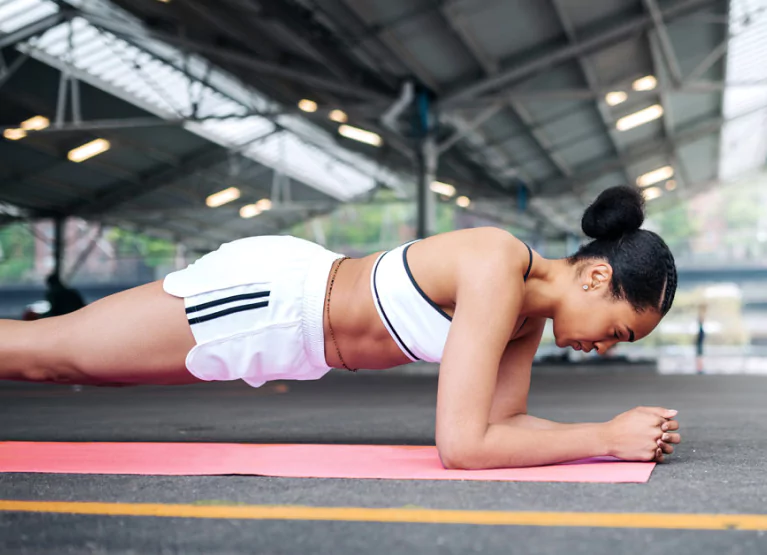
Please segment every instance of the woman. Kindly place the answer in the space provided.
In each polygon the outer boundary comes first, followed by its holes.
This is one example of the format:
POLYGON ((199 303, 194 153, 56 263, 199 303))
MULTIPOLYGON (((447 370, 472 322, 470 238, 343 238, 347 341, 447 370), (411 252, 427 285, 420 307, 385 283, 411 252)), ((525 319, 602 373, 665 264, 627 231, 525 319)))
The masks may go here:
POLYGON ((289 237, 257 237, 231 242, 166 279, 107 297, 74 313, 37 322, 0 322, 0 378, 67 383, 116 384, 184 384, 198 381, 243 379, 255 388, 272 379, 318 379, 332 367, 382 369, 418 360, 440 362, 435 443, 447 468, 483 468, 540 465, 605 454, 631 460, 662 460, 680 440, 675 412, 660 408, 636 408, 602 424, 559 424, 526 415, 531 365, 547 318, 552 319, 557 346, 602 353, 619 341, 637 341, 650 333, 670 308, 677 285, 673 256, 658 235, 639 229, 643 221, 643 197, 631 187, 607 189, 583 215, 583 231, 594 239, 567 260, 546 260, 504 230, 485 228, 450 232, 361 259, 346 259, 309 242, 289 237))

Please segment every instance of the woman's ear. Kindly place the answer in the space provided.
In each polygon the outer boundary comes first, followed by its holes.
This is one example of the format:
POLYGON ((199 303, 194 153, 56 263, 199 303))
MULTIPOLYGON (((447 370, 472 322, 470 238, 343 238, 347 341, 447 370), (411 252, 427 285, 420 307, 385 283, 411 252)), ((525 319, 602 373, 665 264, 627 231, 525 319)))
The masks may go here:
POLYGON ((612 267, 607 263, 601 261, 590 266, 587 271, 588 286, 592 289, 597 289, 601 287, 606 287, 609 285, 613 272, 612 267))

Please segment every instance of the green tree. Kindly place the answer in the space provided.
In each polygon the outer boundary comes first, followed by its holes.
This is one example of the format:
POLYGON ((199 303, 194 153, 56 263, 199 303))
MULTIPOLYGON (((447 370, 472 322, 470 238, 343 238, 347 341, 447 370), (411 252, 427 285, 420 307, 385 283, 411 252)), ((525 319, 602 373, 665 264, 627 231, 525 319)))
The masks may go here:
POLYGON ((150 267, 156 267, 166 262, 175 256, 176 248, 175 244, 167 240, 150 237, 142 234, 124 230, 119 228, 111 228, 107 234, 107 237, 115 247, 116 252, 118 256, 133 257, 137 256, 143 259, 144 263, 150 267))
POLYGON ((34 237, 30 231, 27 223, 14 223, 0 230, 0 280, 4 283, 12 283, 22 281, 34 267, 35 248, 34 237))
POLYGON ((700 222, 694 221, 690 215, 687 203, 679 203, 666 210, 652 215, 650 220, 658 226, 658 232, 674 252, 679 252, 688 250, 689 242, 699 231, 700 227, 700 222))

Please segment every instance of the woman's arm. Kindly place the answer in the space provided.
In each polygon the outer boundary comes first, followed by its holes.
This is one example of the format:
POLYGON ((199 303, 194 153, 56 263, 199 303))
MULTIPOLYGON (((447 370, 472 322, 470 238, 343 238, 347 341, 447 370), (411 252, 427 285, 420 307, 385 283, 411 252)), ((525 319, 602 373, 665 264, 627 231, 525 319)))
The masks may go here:
POLYGON ((539 346, 545 323, 545 318, 530 318, 524 325, 521 331, 521 336, 508 343, 501 358, 490 412, 489 422, 494 423, 504 421, 510 417, 518 415, 524 415, 527 411, 527 401, 530 387, 532 363, 539 346))
POLYGON ((541 339, 545 324, 545 318, 529 319, 525 326, 523 335, 508 344, 501 358, 489 419, 490 424, 501 424, 539 430, 566 429, 584 424, 565 424, 539 418, 527 414, 527 401, 530 387, 532 364, 541 339))
MULTIPOLYGON (((585 426, 587 430, 594 429, 594 423, 561 423, 532 416, 526 413, 533 359, 540 343, 546 320, 542 318, 529 318, 521 334, 506 346, 499 367, 489 420, 490 424, 502 424, 507 426, 535 430, 570 430, 581 429, 585 426)), ((672 443, 680 443, 678 434, 665 434, 666 440, 661 442, 660 447, 664 454, 671 454, 674 450, 672 443)), ((678 422, 669 420, 662 425, 662 432, 673 432, 679 429, 678 422)), ((655 459, 659 461, 663 460, 662 456, 655 459)))
MULTIPOLYGON (((500 234, 487 234, 482 241, 461 253, 463 263, 457 275, 456 310, 444 353, 439 379, 436 430, 436 442, 444 465, 450 468, 485 468, 542 465, 614 453, 618 454, 615 429, 608 424, 585 424, 580 426, 550 429, 534 429, 494 422, 490 419, 499 368, 520 310, 523 293, 523 277, 527 253, 525 247, 511 236, 500 234)), ((650 460, 655 456, 662 418, 656 414, 642 412, 631 417, 620 445, 620 454, 627 458, 650 460)))

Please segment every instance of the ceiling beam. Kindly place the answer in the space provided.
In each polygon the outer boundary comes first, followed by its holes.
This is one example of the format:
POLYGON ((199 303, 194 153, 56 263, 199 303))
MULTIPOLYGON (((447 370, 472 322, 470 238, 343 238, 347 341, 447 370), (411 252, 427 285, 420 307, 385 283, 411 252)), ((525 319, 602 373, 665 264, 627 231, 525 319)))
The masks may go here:
POLYGON ((383 90, 393 93, 399 85, 399 80, 384 73, 368 70, 358 64, 348 39, 341 35, 333 32, 326 23, 322 22, 323 16, 318 6, 305 6, 305 2, 293 0, 282 0, 277 2, 261 2, 261 18, 271 18, 276 20, 293 35, 294 47, 300 48, 314 61, 318 61, 329 71, 344 82, 357 82, 361 80, 383 90))
POLYGON ((661 141, 653 139, 637 144, 627 149, 624 153, 624 159, 611 159, 605 160, 601 157, 585 163, 576 169, 576 175, 571 179, 553 179, 545 182, 541 188, 539 196, 554 196, 569 191, 584 192, 579 188, 575 187, 576 183, 588 184, 606 175, 621 170, 623 164, 633 164, 641 162, 650 157, 665 154, 674 147, 680 147, 697 141, 707 136, 713 135, 719 132, 725 123, 764 110, 764 105, 753 109, 735 118, 726 119, 722 117, 713 118, 687 126, 682 130, 678 130, 676 134, 661 141))
MULTIPOLYGON (((261 113, 248 113, 250 114, 188 118, 165 119, 160 117, 136 117, 94 120, 85 120, 60 123, 53 122, 50 126, 44 129, 26 131, 30 135, 91 131, 104 131, 137 128, 164 127, 182 127, 187 124, 194 123, 202 123, 210 121, 240 120, 255 116, 266 117, 261 113)), ((17 128, 19 124, 0 125, 0 131, 11 128, 17 128)), ((276 117, 277 113, 270 113, 267 117, 276 117)))
MULTIPOLYGON (((371 35, 376 36, 385 47, 398 57, 400 62, 406 66, 418 79, 436 93, 440 92, 441 86, 431 74, 400 42, 390 27, 383 27, 375 31, 371 30, 371 35)), ((486 72, 494 69, 493 62, 481 50, 468 31, 464 22, 459 18, 454 22, 451 13, 456 2, 449 0, 436 0, 433 6, 442 14, 486 72), (461 35, 468 35, 464 39, 461 35)), ((504 98, 495 106, 489 107, 471 122, 467 122, 461 117, 456 114, 444 114, 456 129, 454 133, 440 145, 441 154, 445 152, 466 136, 476 132, 477 128, 501 109, 508 101, 504 98)), ((502 190, 508 198, 511 192, 505 185, 504 181, 487 169, 488 166, 493 167, 493 163, 481 165, 481 172, 488 177, 498 190, 502 190)), ((344 4, 358 16, 362 17, 357 4, 351 0, 343 0, 344 4)), ((536 219, 550 226, 554 224, 537 214, 536 219)), ((503 154, 504 164, 510 163, 509 157, 503 154)), ((528 176, 524 175, 528 182, 533 182, 528 176)), ((472 173, 475 168, 465 168, 472 173)), ((424 13, 432 11, 430 7, 424 13)), ((525 173, 519 170, 520 175, 525 173)), ((514 162, 515 167, 520 166, 514 162)), ((542 148, 547 155, 546 149, 542 148)), ((483 152, 482 156, 487 159, 483 152)))
POLYGON ((120 182, 104 191, 82 202, 75 203, 64 208, 64 212, 73 215, 82 216, 110 211, 124 203, 159 189, 180 179, 195 173, 209 168, 227 160, 234 152, 222 147, 211 148, 205 147, 190 155, 183 157, 179 165, 159 172, 120 182))
POLYGON ((656 0, 643 0, 644 7, 649 13, 652 19, 653 25, 656 32, 662 54, 670 74, 672 83, 676 86, 680 86, 683 81, 683 78, 679 62, 670 39, 669 33, 664 20, 664 16, 659 7, 656 0))
MULTIPOLYGON (((604 97, 607 92, 628 87, 626 83, 620 82, 601 87, 597 91, 586 88, 558 88, 532 89, 490 94, 475 98, 460 101, 451 106, 451 111, 469 110, 478 109, 501 102, 512 100, 526 101, 524 100, 569 101, 580 100, 584 101, 597 100, 604 97)), ((707 81, 691 81, 678 88, 668 85, 664 88, 657 88, 651 91, 632 91, 632 97, 636 99, 647 97, 654 97, 662 91, 670 93, 701 94, 708 94, 722 91, 726 88, 751 87, 766 87, 767 83, 763 80, 729 82, 705 80, 707 81)))
MULTIPOLYGON (((617 136, 618 132, 614 125, 614 119, 604 99, 604 95, 600 94, 599 82, 596 73, 583 56, 579 54, 576 59, 589 89, 594 92, 595 96, 594 100, 597 111, 604 126, 605 131, 610 140, 616 157, 621 158, 621 149, 617 136)), ((570 44, 578 45, 578 36, 572 21, 567 14, 562 0, 551 0, 551 3, 570 44)), ((627 183, 631 183, 632 179, 624 165, 623 172, 627 183)))
POLYGON ((115 19, 108 18, 82 10, 79 14, 93 25, 134 42, 150 39, 158 40, 191 52, 218 57, 226 63, 241 66, 255 72, 285 79, 291 81, 348 96, 353 96, 368 100, 392 100, 387 91, 376 90, 333 78, 323 76, 307 70, 288 67, 278 64, 261 60, 246 52, 182 38, 173 34, 122 23, 115 19))
MULTIPOLYGON (((497 74, 498 64, 482 49, 458 8, 454 6, 443 6, 440 10, 442 15, 466 50, 475 58, 487 76, 497 74)), ((526 132, 532 139, 538 147, 546 156, 550 164, 558 170, 563 176, 570 176, 572 172, 567 163, 559 154, 555 152, 550 141, 545 135, 541 129, 536 127, 532 117, 526 109, 518 101, 508 100, 499 105, 499 109, 505 104, 522 124, 526 132)), ((456 141, 454 137, 449 140, 456 141)))
MULTIPOLYGON (((206 2, 202 0, 185 0, 179 7, 193 12, 225 37, 233 36, 244 44, 249 44, 253 37, 253 30, 249 29, 246 22, 238 18, 236 14, 229 10, 225 10, 220 7, 220 3, 206 2)), ((269 57, 273 60, 278 54, 275 48, 267 41, 259 41, 259 48, 254 51, 259 58, 269 57)))
MULTIPOLYGON (((680 174, 684 186, 689 187, 693 185, 686 167, 679 154, 678 146, 674 140, 675 126, 672 106, 670 100, 670 96, 665 87, 668 82, 668 76, 666 70, 671 68, 668 64, 669 58, 661 55, 659 44, 659 32, 649 31, 647 38, 651 56, 653 71, 660 86, 659 95, 663 112, 661 119, 665 137, 670 147, 669 157, 672 164, 680 174)), ((672 80, 677 79, 672 76, 672 80)))
MULTIPOLYGON (((0 71, 0 88, 2 88, 13 76, 28 59, 30 57, 26 54, 22 53, 15 58, 11 63, 10 66, 6 66, 3 59, 3 66, 0 71)), ((2 56, 1 51, 0 56, 2 56)))
MULTIPOLYGON (((440 94, 441 86, 431 74, 400 42, 390 29, 381 29, 376 35, 381 42, 398 57, 401 62, 423 83, 436 93, 440 94)), ((462 35, 470 34, 461 20, 456 23, 452 22, 451 3, 444 1, 438 1, 436 5, 443 16, 454 29, 467 48, 471 52, 486 71, 493 69, 492 61, 482 53, 477 43, 469 35, 465 40, 462 35)), ((472 122, 466 122, 455 114, 447 114, 457 127, 456 132, 442 144, 442 152, 446 151, 466 135, 476 132, 476 128, 500 109, 507 102, 504 98, 498 105, 485 111, 472 122)), ((498 183, 498 188, 509 194, 509 190, 502 187, 503 181, 486 168, 488 164, 484 164, 483 170, 493 181, 498 183)), ((347 7, 360 16, 359 7, 350 0, 343 0, 347 7)), ((505 163, 509 163, 508 157, 504 155, 505 163)), ((542 217, 540 221, 546 221, 542 217)), ((549 226, 552 222, 546 222, 549 226)), ((545 148, 541 147, 545 153, 545 148)))
MULTIPOLYGON (((578 56, 589 54, 625 40, 629 36, 644 31, 652 25, 653 21, 650 15, 644 14, 627 19, 624 23, 612 24, 601 31, 584 38, 577 45, 569 44, 561 46, 546 54, 535 56, 521 63, 516 63, 495 75, 489 76, 469 85, 458 88, 440 101, 442 108, 454 106, 460 101, 475 98, 481 95, 533 76, 578 56)), ((666 19, 672 19, 695 11, 718 2, 720 0, 679 0, 661 12, 666 19)))
MULTIPOLYGON (((400 41, 390 28, 383 28, 379 31, 370 31, 372 36, 376 37, 398 60, 413 75, 417 77, 419 81, 427 86, 434 91, 439 90, 440 86, 427 69, 402 45, 400 41)), ((353 0, 341 0, 346 7, 360 19, 364 20, 361 10, 362 6, 353 0)))
POLYGON ((699 63, 688 75, 684 77, 684 81, 687 82, 696 81, 720 60, 726 55, 730 45, 731 36, 727 30, 725 30, 725 38, 708 54, 706 58, 699 63))

